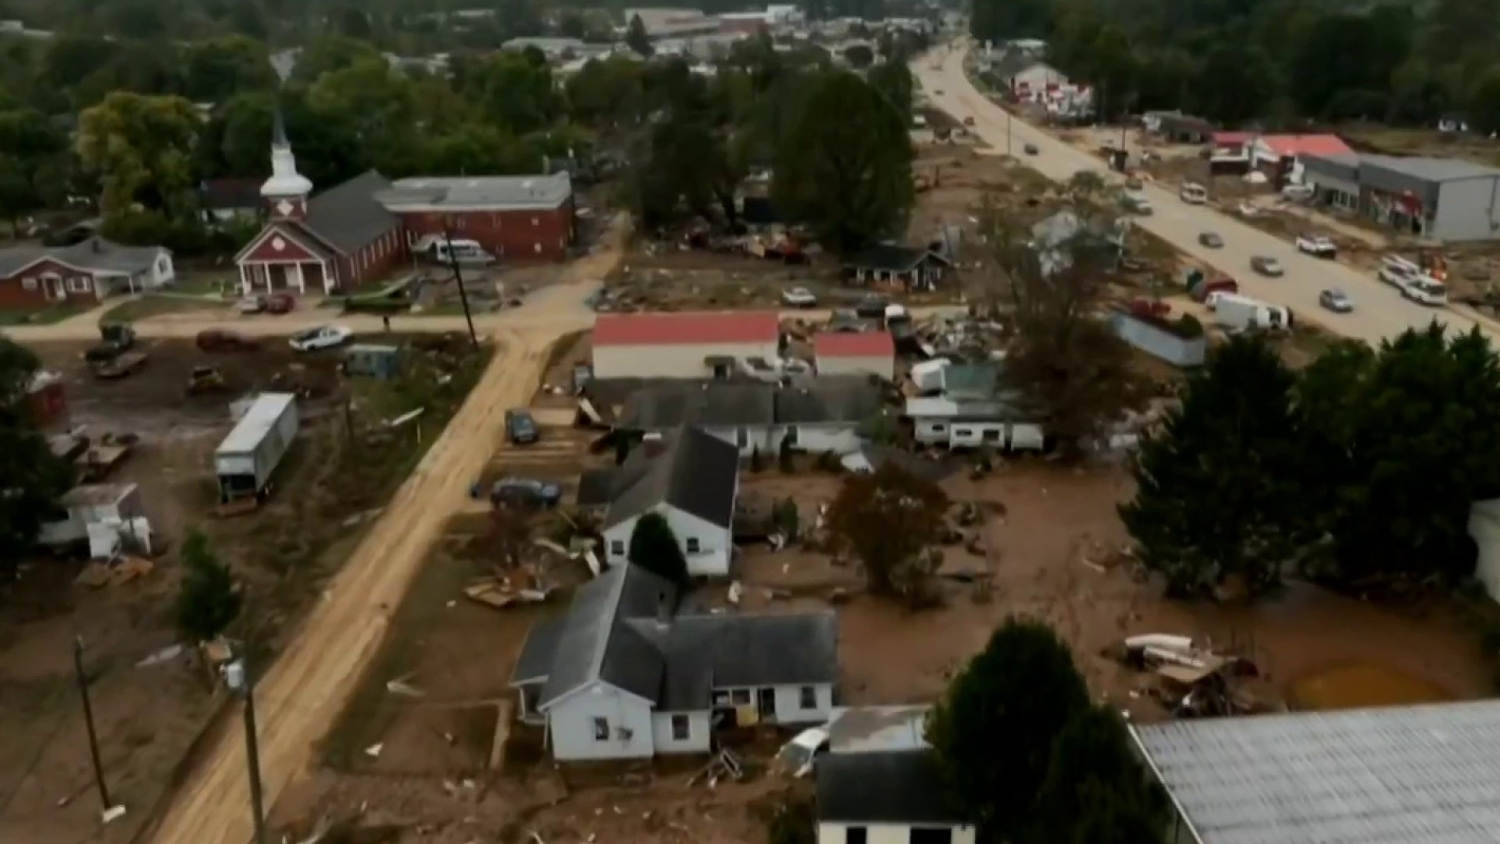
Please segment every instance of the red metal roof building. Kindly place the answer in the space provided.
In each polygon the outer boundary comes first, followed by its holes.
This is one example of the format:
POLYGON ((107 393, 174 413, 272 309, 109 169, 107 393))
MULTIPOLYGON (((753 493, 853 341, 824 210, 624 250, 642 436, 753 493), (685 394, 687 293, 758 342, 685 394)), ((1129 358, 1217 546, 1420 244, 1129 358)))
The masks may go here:
POLYGON ((773 311, 699 312, 605 314, 597 317, 593 334, 594 375, 598 378, 684 378, 725 377, 735 369, 735 362, 757 357, 769 361, 779 354, 780 329, 778 313, 773 311))

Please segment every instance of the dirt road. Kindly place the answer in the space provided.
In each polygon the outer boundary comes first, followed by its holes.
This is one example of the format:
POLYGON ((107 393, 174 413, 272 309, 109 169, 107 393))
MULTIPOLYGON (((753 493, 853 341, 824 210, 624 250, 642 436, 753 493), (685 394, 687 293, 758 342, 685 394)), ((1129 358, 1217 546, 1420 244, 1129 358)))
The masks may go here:
MULTIPOLYGON (((528 312, 524 326, 512 319, 493 327, 499 347, 493 361, 450 424, 389 503, 289 645, 260 680, 256 692, 261 771, 267 810, 287 785, 305 773, 315 745, 328 731, 381 639, 390 613, 397 607, 445 520, 465 504, 468 484, 503 443, 503 410, 529 402, 545 366, 548 349, 561 333, 589 326, 593 316, 582 304, 582 296, 618 261, 619 249, 612 246, 569 267, 569 279, 528 312)), ((154 840, 169 844, 248 841, 252 834, 243 735, 231 727, 210 745, 197 769, 189 775, 154 827, 154 840)))

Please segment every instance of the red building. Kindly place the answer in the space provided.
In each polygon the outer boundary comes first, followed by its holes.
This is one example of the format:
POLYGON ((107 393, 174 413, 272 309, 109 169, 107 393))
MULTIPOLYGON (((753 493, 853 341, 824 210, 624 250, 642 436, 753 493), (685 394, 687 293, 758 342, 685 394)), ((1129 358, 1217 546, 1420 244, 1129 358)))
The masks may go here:
POLYGON ((562 259, 575 238, 574 205, 570 179, 566 171, 547 176, 489 177, 417 177, 391 182, 373 170, 310 198, 312 183, 296 171, 295 160, 278 114, 271 154, 273 175, 259 189, 271 209, 268 224, 236 256, 243 291, 291 290, 296 292, 348 290, 389 274, 393 268, 410 260, 412 248, 426 235, 443 235, 445 221, 454 241, 471 240, 493 256, 517 260, 562 259))
POLYGON ((0 309, 38 308, 66 301, 82 301, 92 305, 111 295, 149 291, 171 284, 175 278, 171 253, 163 247, 137 247, 120 245, 96 236, 70 247, 19 246, 0 250, 0 309))

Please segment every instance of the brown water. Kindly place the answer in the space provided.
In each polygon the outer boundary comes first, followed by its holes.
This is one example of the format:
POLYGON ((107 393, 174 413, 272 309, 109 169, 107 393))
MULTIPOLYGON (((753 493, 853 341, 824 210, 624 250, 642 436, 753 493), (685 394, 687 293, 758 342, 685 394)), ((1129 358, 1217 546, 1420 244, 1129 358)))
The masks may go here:
POLYGON ((1454 699, 1453 695, 1434 683, 1390 667, 1371 663, 1353 663, 1306 675, 1292 682, 1287 690, 1288 705, 1295 710, 1325 710, 1444 701, 1454 699))

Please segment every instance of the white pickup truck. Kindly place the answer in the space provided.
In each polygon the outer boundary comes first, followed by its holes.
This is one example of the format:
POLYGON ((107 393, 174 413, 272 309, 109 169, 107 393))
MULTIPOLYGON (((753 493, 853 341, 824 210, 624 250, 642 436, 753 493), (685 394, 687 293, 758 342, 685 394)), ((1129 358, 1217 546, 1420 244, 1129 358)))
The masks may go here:
POLYGON ((1337 254, 1337 247, 1331 239, 1325 236, 1309 235, 1301 235, 1296 238, 1295 245, 1298 250, 1303 253, 1329 259, 1335 258, 1337 254))
POLYGON ((1380 280, 1395 287, 1404 298, 1425 306, 1440 307, 1446 304, 1446 286, 1421 270, 1417 264, 1399 256, 1389 255, 1382 259, 1378 275, 1380 280))

